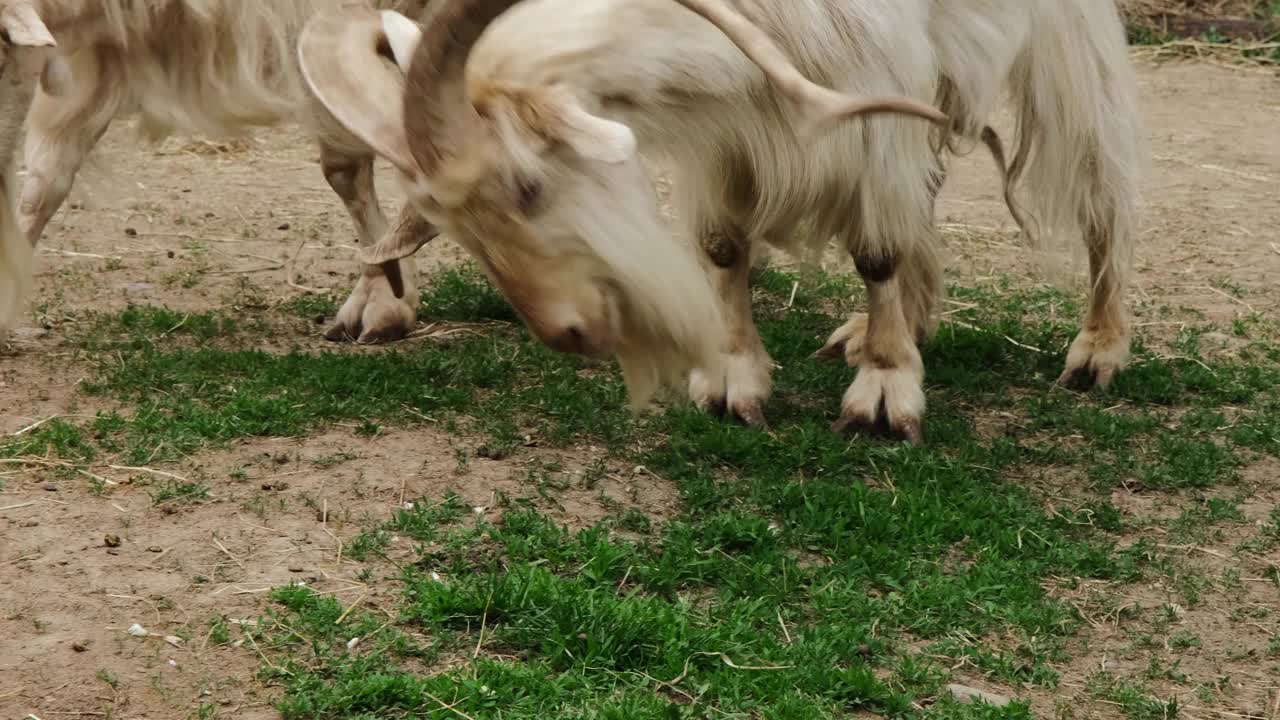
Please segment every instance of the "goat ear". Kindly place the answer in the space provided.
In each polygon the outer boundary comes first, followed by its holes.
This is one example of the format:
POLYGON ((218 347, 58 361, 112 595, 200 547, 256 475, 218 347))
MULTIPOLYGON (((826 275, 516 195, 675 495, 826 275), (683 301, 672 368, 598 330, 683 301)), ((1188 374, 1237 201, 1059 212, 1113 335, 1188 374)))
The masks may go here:
POLYGON ((622 123, 600 117, 589 112, 567 91, 556 92, 553 101, 557 107, 558 126, 553 131, 580 155, 586 158, 612 164, 625 162, 636 154, 637 141, 630 127, 622 123))
POLYGON ((41 18, 30 2, 20 1, 6 4, 0 11, 0 28, 9 44, 16 46, 33 47, 55 47, 57 43, 41 18))
POLYGON ((390 10, 384 10, 381 14, 383 31, 390 47, 395 61, 402 71, 407 73, 412 58, 422 37, 422 29, 418 24, 401 14, 390 10))
POLYGON ((417 181, 423 174, 412 157, 404 128, 402 113, 404 89, 404 74, 379 53, 379 47, 393 46, 393 53, 408 50, 410 44, 402 26, 398 30, 399 51, 391 42, 386 30, 386 17, 369 8, 357 8, 316 13, 304 26, 298 40, 298 56, 304 80, 315 98, 339 124, 374 152, 389 161, 403 173, 417 181))

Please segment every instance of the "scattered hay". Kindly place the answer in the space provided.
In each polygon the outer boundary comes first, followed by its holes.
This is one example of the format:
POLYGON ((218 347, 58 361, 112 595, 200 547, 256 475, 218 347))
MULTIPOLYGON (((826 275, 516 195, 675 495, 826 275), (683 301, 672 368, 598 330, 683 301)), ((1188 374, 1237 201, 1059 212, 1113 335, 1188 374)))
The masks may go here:
POLYGON ((1270 0, 1121 0, 1121 8, 1132 38, 1136 45, 1135 54, 1141 58, 1154 61, 1186 59, 1233 67, 1273 67, 1280 64, 1280 17, 1270 0))

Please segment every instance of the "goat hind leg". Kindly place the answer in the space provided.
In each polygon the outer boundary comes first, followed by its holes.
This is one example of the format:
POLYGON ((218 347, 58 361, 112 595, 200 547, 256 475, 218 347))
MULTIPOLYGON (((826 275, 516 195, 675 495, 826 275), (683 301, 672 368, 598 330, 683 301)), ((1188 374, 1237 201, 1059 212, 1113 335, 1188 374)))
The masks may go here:
POLYGON ((860 236, 852 241, 856 266, 867 287, 868 305, 863 341, 856 358, 857 375, 843 397, 841 416, 832 426, 834 432, 844 432, 851 429, 892 436, 916 444, 922 441, 921 423, 925 407, 923 362, 906 315, 903 287, 904 283, 898 272, 898 259, 893 249, 878 253, 863 246, 860 236))
POLYGON ((1126 268, 1118 257, 1113 234, 1109 226, 1090 222, 1085 228, 1091 278, 1088 309, 1083 327, 1069 348, 1064 371, 1058 383, 1087 388, 1094 385, 1105 388, 1129 360, 1130 330, 1123 299, 1126 268))
MULTIPOLYGON (((360 343, 376 343, 401 339, 415 326, 417 297, 415 284, 416 264, 412 256, 398 261, 399 278, 389 278, 381 266, 360 264, 360 274, 355 287, 337 314, 334 324, 326 331, 325 338, 331 341, 354 339, 360 343)), ((355 226, 360 243, 371 248, 388 230, 387 220, 380 207, 374 184, 372 156, 345 153, 322 141, 320 150, 322 169, 327 182, 343 202, 355 226)), ((406 209, 393 232, 415 231, 419 226, 410 215, 417 215, 406 209)))

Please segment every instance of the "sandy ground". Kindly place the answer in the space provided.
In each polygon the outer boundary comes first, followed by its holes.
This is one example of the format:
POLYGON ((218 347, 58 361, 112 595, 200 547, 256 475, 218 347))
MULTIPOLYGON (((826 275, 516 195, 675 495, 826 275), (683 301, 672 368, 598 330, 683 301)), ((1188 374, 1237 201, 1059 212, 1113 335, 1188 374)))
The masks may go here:
MULTIPOLYGON (((0 718, 98 716, 175 719, 207 702, 229 718, 271 718, 271 688, 246 680, 263 660, 250 648, 221 648, 209 642, 209 618, 249 619, 261 610, 267 587, 301 579, 348 602, 367 591, 370 605, 394 588, 365 588, 354 579, 355 566, 338 558, 338 544, 409 499, 456 489, 473 506, 488 507, 496 490, 522 493, 522 470, 538 453, 507 460, 473 462, 466 473, 455 473, 454 438, 427 429, 363 439, 344 427, 315 437, 245 442, 192 457, 179 471, 213 486, 213 502, 175 511, 154 507, 142 486, 147 472, 112 470, 111 479, 121 483, 108 498, 93 497, 84 482, 19 467, 0 467, 5 483, 0 498, 0 718), (136 622, 156 635, 140 641, 124 631, 136 622), (176 647, 162 636, 183 636, 176 647)), ((13 351, 0 356, 0 433, 11 433, 54 414, 92 414, 98 407, 74 391, 83 371, 59 344, 64 322, 80 310, 122 308, 129 303, 161 303, 180 309, 204 309, 247 294, 270 305, 303 293, 285 282, 346 293, 353 283, 353 234, 347 216, 320 176, 313 144, 291 128, 262 132, 249 142, 225 144, 175 139, 159 147, 141 147, 123 123, 109 132, 67 206, 51 223, 39 256, 38 286, 13 351)), ((1143 105, 1153 157, 1133 300, 1147 326, 1200 318, 1220 323, 1253 311, 1275 317, 1280 271, 1280 77, 1201 64, 1141 67, 1143 105), (1141 311, 1161 304, 1179 309, 1178 320, 1146 318, 1141 311)), ((1027 251, 984 229, 1011 228, 989 158, 978 151, 956 164, 944 193, 940 214, 955 279, 1028 272, 1034 266, 1027 251)), ((620 467, 605 485, 603 495, 659 518, 674 511, 674 493, 648 477, 637 483, 620 467)), ((599 491, 561 499, 561 518, 586 525, 607 513, 599 491)), ((463 253, 444 240, 420 253, 423 268, 456 262, 463 253)), ((1205 642, 1230 646, 1232 624, 1204 622, 1205 642)), ((597 449, 583 448, 559 458, 568 473, 586 466, 597 449)), ((324 347, 319 323, 291 342, 324 347)), ((398 208, 399 194, 384 180, 383 206, 398 208)))

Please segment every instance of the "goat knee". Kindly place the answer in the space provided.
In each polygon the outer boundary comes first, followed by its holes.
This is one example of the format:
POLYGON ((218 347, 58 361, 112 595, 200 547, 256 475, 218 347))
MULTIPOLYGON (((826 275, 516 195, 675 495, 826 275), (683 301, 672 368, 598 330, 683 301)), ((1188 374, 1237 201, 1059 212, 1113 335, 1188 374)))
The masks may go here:
POLYGON ((855 267, 866 283, 885 283, 896 274, 899 260, 896 250, 886 250, 881 252, 867 251, 855 251, 854 256, 855 267))
POLYGON ((732 230, 713 229, 702 233, 699 239, 703 251, 707 257, 717 268, 731 268, 739 263, 748 249, 745 240, 740 233, 732 230))

